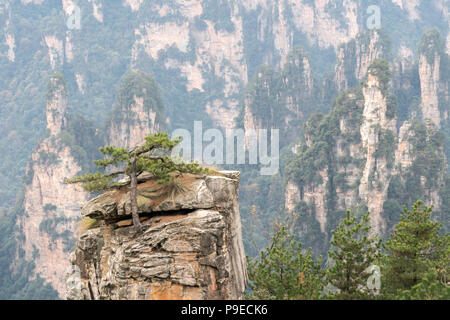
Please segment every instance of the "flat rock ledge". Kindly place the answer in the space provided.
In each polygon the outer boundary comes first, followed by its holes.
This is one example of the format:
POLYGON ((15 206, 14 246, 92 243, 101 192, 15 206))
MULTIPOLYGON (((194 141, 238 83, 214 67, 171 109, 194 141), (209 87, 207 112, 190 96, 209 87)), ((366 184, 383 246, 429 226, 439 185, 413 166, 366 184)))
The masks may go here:
POLYGON ((98 220, 97 227, 88 230, 81 235, 71 256, 71 266, 66 277, 67 294, 66 298, 70 300, 125 299, 148 299, 161 300, 180 299, 184 300, 197 299, 240 299, 247 285, 247 274, 238 203, 239 171, 222 171, 212 175, 184 175, 178 179, 177 186, 164 187, 151 179, 141 179, 137 191, 139 214, 145 231, 135 236, 131 218, 131 209, 128 189, 124 187, 114 191, 107 192, 86 203, 82 209, 82 216, 98 220))

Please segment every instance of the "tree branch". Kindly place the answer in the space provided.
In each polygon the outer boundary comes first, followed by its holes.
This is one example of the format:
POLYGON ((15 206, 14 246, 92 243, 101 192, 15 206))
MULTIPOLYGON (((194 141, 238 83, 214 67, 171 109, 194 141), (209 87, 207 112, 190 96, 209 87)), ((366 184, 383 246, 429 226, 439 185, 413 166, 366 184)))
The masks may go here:
POLYGON ((125 171, 117 171, 119 172, 114 172, 106 175, 103 177, 109 177, 118 175, 123 174, 125 174, 125 171))

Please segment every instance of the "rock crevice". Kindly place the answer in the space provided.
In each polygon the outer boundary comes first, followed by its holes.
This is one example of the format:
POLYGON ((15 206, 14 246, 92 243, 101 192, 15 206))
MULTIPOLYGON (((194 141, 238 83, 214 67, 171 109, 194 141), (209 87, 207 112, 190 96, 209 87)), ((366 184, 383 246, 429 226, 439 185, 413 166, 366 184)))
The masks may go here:
POLYGON ((238 206, 238 194, 239 172, 222 172, 214 176, 186 175, 179 179, 185 186, 185 191, 174 195, 149 178, 138 185, 138 206, 145 232, 136 236, 131 221, 131 209, 129 205, 129 194, 126 187, 106 193, 88 202, 82 209, 82 216, 99 220, 98 226, 82 234, 71 257, 72 265, 66 281, 68 289, 66 299, 239 299, 246 287, 247 277, 238 206))

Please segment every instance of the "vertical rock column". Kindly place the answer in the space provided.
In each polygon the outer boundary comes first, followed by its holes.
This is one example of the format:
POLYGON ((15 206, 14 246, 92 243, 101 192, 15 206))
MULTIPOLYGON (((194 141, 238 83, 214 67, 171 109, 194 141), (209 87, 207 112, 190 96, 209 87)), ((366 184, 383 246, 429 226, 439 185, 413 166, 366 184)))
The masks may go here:
POLYGON ((30 183, 26 186, 24 204, 25 213, 19 221, 20 229, 24 236, 24 240, 20 245, 25 252, 25 260, 34 262, 35 266, 34 273, 50 283, 62 298, 65 294, 64 275, 70 264, 67 252, 71 249, 71 243, 73 243, 80 212, 80 204, 88 200, 88 194, 79 190, 77 186, 63 184, 64 179, 76 175, 81 169, 72 155, 69 147, 59 143, 59 134, 65 129, 67 101, 63 75, 56 75, 51 78, 48 86, 47 105, 46 113, 48 137, 39 144, 32 155, 32 159, 27 168, 27 176, 31 177, 30 183))
POLYGON ((392 135, 396 136, 396 118, 387 118, 387 111, 388 106, 386 94, 381 88, 381 81, 379 77, 369 72, 368 77, 367 84, 363 89, 364 101, 363 120, 360 129, 362 146, 365 150, 366 163, 363 172, 359 188, 360 197, 366 202, 370 213, 374 233, 382 232, 385 228, 385 222, 381 215, 383 209, 383 205, 386 198, 389 185, 391 166, 388 164, 389 160, 386 155, 382 155, 377 152, 380 147, 380 139, 384 132, 390 131, 392 135))

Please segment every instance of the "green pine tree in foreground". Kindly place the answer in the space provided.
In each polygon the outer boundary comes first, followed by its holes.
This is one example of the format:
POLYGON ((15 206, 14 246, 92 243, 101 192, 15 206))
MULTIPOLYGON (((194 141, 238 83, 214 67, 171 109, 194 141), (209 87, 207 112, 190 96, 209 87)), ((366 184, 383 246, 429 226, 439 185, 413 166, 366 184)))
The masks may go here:
POLYGON ((110 173, 99 172, 91 173, 65 180, 65 183, 83 183, 83 188, 88 191, 99 192, 108 190, 126 185, 129 185, 133 224, 137 233, 142 232, 142 226, 139 219, 136 193, 137 187, 137 178, 144 172, 150 173, 157 179, 159 183, 168 183, 171 178, 171 173, 175 172, 182 173, 199 173, 208 171, 208 169, 200 167, 197 163, 175 163, 168 155, 180 141, 179 139, 170 139, 167 133, 155 133, 157 134, 147 136, 144 143, 129 150, 125 148, 119 148, 111 146, 106 146, 99 149, 105 158, 94 161, 97 166, 104 169, 111 167, 114 171, 110 173), (119 181, 117 179, 124 175, 129 178, 127 182, 119 181))
POLYGON ((388 254, 383 257, 382 271, 383 279, 382 291, 387 298, 416 299, 429 299, 450 298, 449 284, 450 278, 450 234, 438 236, 442 225, 431 220, 432 207, 422 207, 422 202, 418 201, 412 206, 412 210, 408 210, 404 207, 404 212, 389 239, 385 242, 384 247, 388 254))
POLYGON ((336 230, 331 231, 333 234, 331 242, 332 249, 328 252, 330 264, 331 265, 327 271, 327 280, 337 291, 331 294, 331 298, 342 299, 361 299, 369 297, 369 294, 375 294, 368 287, 369 280, 375 279, 374 269, 370 268, 376 261, 379 255, 380 243, 376 236, 370 237, 369 233, 371 229, 370 222, 369 213, 362 216, 359 222, 347 211, 346 217, 341 220, 336 230))
POLYGON ((246 298, 251 299, 318 299, 323 287, 323 279, 324 275, 320 265, 321 259, 316 263, 312 257, 310 248, 303 253, 301 243, 294 240, 292 235, 288 234, 284 227, 277 231, 272 240, 271 246, 262 251, 259 259, 248 259, 248 265, 249 287, 251 291, 246 298))
POLYGON ((329 269, 321 269, 320 262, 315 263, 311 256, 311 248, 305 251, 297 241, 283 228, 277 231, 272 239, 272 244, 261 253, 259 258, 248 259, 249 288, 248 299, 319 299, 323 298, 338 299, 433 299, 450 299, 450 234, 438 236, 442 225, 431 220, 432 207, 422 207, 422 202, 418 200, 411 210, 403 209, 404 213, 389 239, 384 243, 385 255, 380 253, 381 243, 376 236, 370 236, 369 214, 363 215, 359 221, 348 212, 334 231, 329 254, 329 269), (333 292, 327 294, 325 284, 331 285, 333 292))

